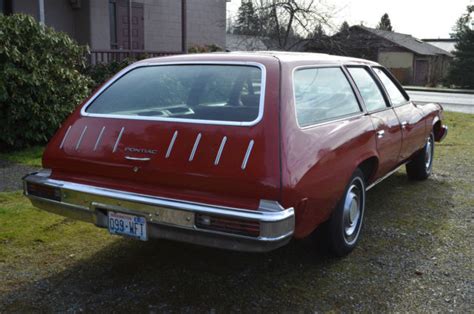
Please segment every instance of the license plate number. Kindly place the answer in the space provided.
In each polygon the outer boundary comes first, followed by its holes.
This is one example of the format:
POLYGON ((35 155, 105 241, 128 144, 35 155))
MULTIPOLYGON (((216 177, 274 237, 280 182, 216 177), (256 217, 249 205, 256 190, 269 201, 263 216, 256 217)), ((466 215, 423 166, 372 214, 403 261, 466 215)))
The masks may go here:
POLYGON ((147 241, 146 219, 143 217, 137 216, 116 212, 108 211, 108 229, 111 234, 122 235, 136 238, 143 241, 147 241))

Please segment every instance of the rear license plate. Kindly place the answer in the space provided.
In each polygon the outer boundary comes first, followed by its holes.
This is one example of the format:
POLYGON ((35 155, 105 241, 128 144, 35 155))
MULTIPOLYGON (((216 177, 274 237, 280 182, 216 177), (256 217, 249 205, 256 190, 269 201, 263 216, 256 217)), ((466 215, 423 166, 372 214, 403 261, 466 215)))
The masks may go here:
POLYGON ((111 234, 123 235, 136 238, 143 241, 147 241, 146 219, 143 217, 137 216, 116 212, 108 211, 108 229, 111 234))

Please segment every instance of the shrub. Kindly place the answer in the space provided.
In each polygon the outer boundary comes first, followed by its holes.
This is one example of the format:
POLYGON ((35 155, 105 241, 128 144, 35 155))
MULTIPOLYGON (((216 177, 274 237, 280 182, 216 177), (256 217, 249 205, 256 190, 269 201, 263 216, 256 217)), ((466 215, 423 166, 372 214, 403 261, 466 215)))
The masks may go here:
POLYGON ((188 53, 199 53, 216 52, 223 51, 223 49, 215 44, 210 44, 208 45, 194 45, 188 49, 188 53))
POLYGON ((107 64, 100 63, 95 65, 90 65, 85 68, 83 74, 88 76, 91 80, 90 83, 90 87, 92 90, 95 89, 125 67, 138 60, 133 59, 128 59, 128 58, 121 61, 113 61, 107 64))
POLYGON ((85 68, 85 59, 86 47, 81 47, 64 33, 57 32, 50 28, 39 25, 31 16, 23 15, 2 16, 0 13, 0 149, 19 148, 45 143, 54 133, 63 121, 73 110, 89 93, 90 79, 79 72, 85 68))

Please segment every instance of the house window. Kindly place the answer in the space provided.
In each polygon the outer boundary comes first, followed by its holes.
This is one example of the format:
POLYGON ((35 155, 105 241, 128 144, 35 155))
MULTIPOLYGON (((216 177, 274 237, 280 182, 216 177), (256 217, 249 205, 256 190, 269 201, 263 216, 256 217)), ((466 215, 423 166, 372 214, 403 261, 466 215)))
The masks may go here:
POLYGON ((116 49, 118 48, 117 41, 117 34, 116 30, 117 30, 116 24, 117 26, 116 15, 116 2, 114 1, 110 1, 109 4, 109 11, 110 31, 110 35, 111 49, 116 49))

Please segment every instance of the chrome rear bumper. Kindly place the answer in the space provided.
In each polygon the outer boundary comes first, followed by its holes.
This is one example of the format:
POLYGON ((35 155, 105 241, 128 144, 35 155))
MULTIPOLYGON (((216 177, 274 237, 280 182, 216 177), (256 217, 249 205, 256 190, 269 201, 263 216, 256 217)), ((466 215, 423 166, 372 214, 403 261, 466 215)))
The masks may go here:
POLYGON ((438 137, 435 139, 439 142, 443 141, 447 135, 448 133, 448 126, 444 125, 442 125, 436 137, 438 137))
POLYGON ((24 193, 31 201, 33 205, 41 209, 74 219, 93 223, 100 227, 108 227, 107 211, 112 210, 145 217, 147 221, 147 230, 148 238, 161 238, 232 250, 264 252, 272 250, 282 246, 289 242, 293 234, 295 217, 293 208, 284 209, 278 202, 274 201, 261 200, 258 209, 254 210, 218 206, 157 197, 69 182, 51 179, 48 172, 31 173, 24 177, 24 193), (206 215, 254 223, 258 223, 259 229, 258 236, 243 235, 232 232, 211 230, 196 226, 195 220, 198 215, 206 215), (29 189, 33 183, 37 187, 55 187, 56 197, 51 197, 44 195, 33 195, 29 189))

